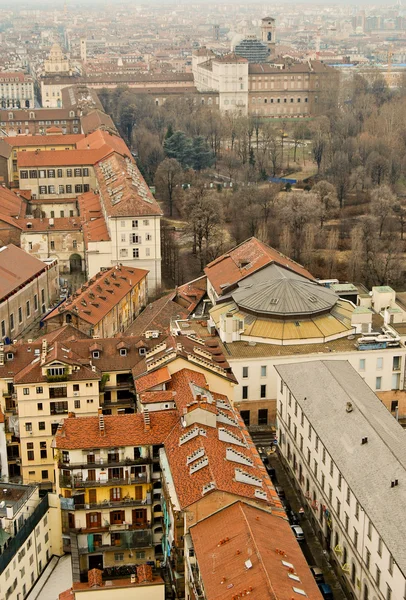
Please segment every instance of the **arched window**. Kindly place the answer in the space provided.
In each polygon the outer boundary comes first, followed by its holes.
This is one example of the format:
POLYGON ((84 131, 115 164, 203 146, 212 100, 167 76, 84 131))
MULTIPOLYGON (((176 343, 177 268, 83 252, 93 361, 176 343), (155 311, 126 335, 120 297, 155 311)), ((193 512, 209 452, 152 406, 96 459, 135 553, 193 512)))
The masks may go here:
POLYGON ((366 583, 364 583, 363 596, 363 600, 369 600, 369 589, 366 583))

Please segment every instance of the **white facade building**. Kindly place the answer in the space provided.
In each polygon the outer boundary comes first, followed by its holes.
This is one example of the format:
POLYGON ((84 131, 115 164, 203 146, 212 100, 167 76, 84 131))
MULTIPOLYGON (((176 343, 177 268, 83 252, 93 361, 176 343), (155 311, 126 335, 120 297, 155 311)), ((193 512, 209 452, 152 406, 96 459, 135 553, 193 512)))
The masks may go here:
POLYGON ((300 491, 312 521, 319 531, 323 543, 353 597, 362 600, 399 600, 406 597, 406 557, 403 524, 406 514, 406 433, 355 371, 346 361, 323 361, 277 366, 278 378, 277 416, 280 451, 300 491))

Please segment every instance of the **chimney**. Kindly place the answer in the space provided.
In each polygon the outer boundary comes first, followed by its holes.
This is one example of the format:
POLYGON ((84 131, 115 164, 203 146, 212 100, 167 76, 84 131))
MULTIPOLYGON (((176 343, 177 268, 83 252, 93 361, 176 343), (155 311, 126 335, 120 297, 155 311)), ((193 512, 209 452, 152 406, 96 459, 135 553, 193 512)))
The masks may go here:
POLYGON ((75 412, 68 412, 68 418, 75 418, 76 414, 75 416, 75 412))
POLYGON ((139 583, 152 582, 153 580, 152 566, 146 564, 142 564, 142 565, 137 566, 137 573, 138 581, 139 583))
POLYGON ((88 571, 88 583, 90 588, 93 588, 102 587, 102 571, 96 568, 93 569, 88 571))

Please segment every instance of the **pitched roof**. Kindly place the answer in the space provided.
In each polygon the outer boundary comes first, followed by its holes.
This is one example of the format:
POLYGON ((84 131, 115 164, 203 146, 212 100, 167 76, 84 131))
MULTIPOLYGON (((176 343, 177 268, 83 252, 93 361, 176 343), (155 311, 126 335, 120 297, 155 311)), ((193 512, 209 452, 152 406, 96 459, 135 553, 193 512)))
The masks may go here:
POLYGON ((47 265, 38 259, 12 244, 10 244, 0 249, 0 299, 3 299, 29 282, 33 278, 37 276, 42 272, 47 270, 47 265))
POLYGON ((403 533, 399 525, 404 517, 404 508, 406 501, 406 432, 394 418, 356 370, 345 360, 327 360, 292 364, 275 367, 295 398, 365 513, 372 522, 402 572, 406 575, 406 550, 403 533), (391 487, 393 480, 398 480, 398 485, 391 487), (347 411, 349 401, 353 410, 347 411), (363 438, 367 438, 367 443, 361 443, 363 438))
POLYGON ((243 422, 226 396, 210 391, 205 375, 185 368, 173 374, 166 389, 176 392, 174 399, 178 412, 182 418, 171 431, 165 441, 165 451, 181 508, 186 507, 201 499, 205 492, 214 489, 272 504, 281 509, 281 504, 243 422))
POLYGON ((131 158, 131 153, 124 141, 121 137, 103 130, 97 130, 83 137, 77 144, 77 149, 89 149, 94 150, 106 147, 110 148, 119 154, 131 158))
MULTIPOLYGON (((108 216, 113 217, 128 216, 128 217, 160 215, 163 213, 133 160, 127 157, 115 153, 105 159, 100 161, 95 168, 100 193, 104 207, 108 216)), ((94 132, 97 133, 106 133, 104 132, 94 132)))
POLYGON ((206 596, 212 600, 229 600, 233 596, 243 596, 250 592, 256 600, 281 599, 285 600, 298 599, 305 596, 314 600, 321 600, 322 596, 312 575, 299 545, 294 537, 287 521, 258 507, 239 501, 222 509, 192 526, 190 532, 206 596), (282 563, 284 561, 293 566, 293 573, 282 563), (303 590, 306 594, 295 593, 295 588, 303 590), (289 578, 291 574, 297 575, 295 579, 289 578), (215 556, 215 570, 213 566, 213 556, 215 556))
POLYGON ((175 302, 176 292, 170 292, 158 300, 151 302, 129 327, 126 331, 126 335, 141 335, 148 330, 157 330, 161 332, 169 333, 170 323, 172 319, 178 317, 184 320, 189 316, 190 312, 175 302))
POLYGON ((99 193, 98 195, 91 191, 79 196, 77 199, 84 237, 84 244, 87 249, 89 242, 109 241, 110 237, 102 210, 99 193))
POLYGON ((96 109, 81 117, 81 123, 82 129, 85 134, 91 133, 91 132, 96 130, 105 128, 112 131, 117 130, 114 123, 110 116, 98 109, 96 109))
POLYGON ((167 367, 163 367, 159 369, 143 376, 138 379, 136 383, 136 389, 137 393, 141 393, 154 387, 162 384, 167 382, 171 380, 171 376, 167 367))
POLYGON ((5 187, 0 186, 0 213, 7 216, 12 217, 24 217, 26 210, 26 203, 19 195, 5 187))
POLYGON ((18 152, 17 161, 18 168, 47 166, 51 167, 93 165, 113 152, 111 147, 105 145, 100 148, 94 149, 83 149, 79 150, 75 149, 54 151, 24 152, 18 152))
POLYGON ((50 219, 48 218, 23 219, 19 219, 18 223, 25 232, 34 231, 81 231, 81 221, 79 217, 58 217, 50 219))
MULTIPOLYGON (((65 146, 76 145, 79 141, 85 137, 84 134, 68 134, 64 135, 29 135, 9 136, 3 139, 12 147, 31 146, 49 146, 53 145, 58 146, 65 146)), ((54 128, 50 128, 46 131, 50 131, 54 128)))
POLYGON ((61 314, 66 312, 75 314, 81 319, 91 324, 95 324, 101 321, 121 299, 141 281, 147 277, 148 271, 142 269, 120 266, 118 265, 105 271, 101 271, 92 278, 44 318, 45 322, 56 318, 61 314))
POLYGON ((55 447, 62 449, 76 449, 131 446, 138 445, 162 444, 170 431, 175 426, 179 419, 177 412, 173 410, 169 410, 162 412, 151 412, 149 416, 150 426, 147 425, 143 414, 139 413, 113 416, 104 415, 104 433, 99 426, 99 417, 93 417, 69 418, 64 420, 63 427, 55 434, 55 447))
POLYGON ((260 241, 257 238, 253 237, 242 243, 208 264, 204 270, 209 281, 219 296, 226 292, 225 290, 245 277, 253 273, 259 269, 270 263, 275 263, 285 267, 314 281, 314 277, 301 265, 260 241))

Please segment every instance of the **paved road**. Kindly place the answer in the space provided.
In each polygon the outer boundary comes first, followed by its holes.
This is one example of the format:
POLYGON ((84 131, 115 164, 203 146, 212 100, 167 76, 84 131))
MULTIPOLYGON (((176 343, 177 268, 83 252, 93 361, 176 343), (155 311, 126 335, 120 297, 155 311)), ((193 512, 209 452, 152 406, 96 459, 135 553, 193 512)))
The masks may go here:
MULTIPOLYGON (((309 520, 304 516, 301 521, 300 525, 303 529, 306 541, 301 544, 303 553, 309 565, 317 566, 323 570, 325 581, 331 586, 334 596, 334 600, 349 600, 349 596, 344 591, 328 559, 328 554, 323 549, 309 520)), ((288 475, 277 453, 269 454, 269 460, 270 464, 275 470, 278 483, 284 490, 287 502, 297 514, 301 505, 301 500, 292 484, 288 475)))

